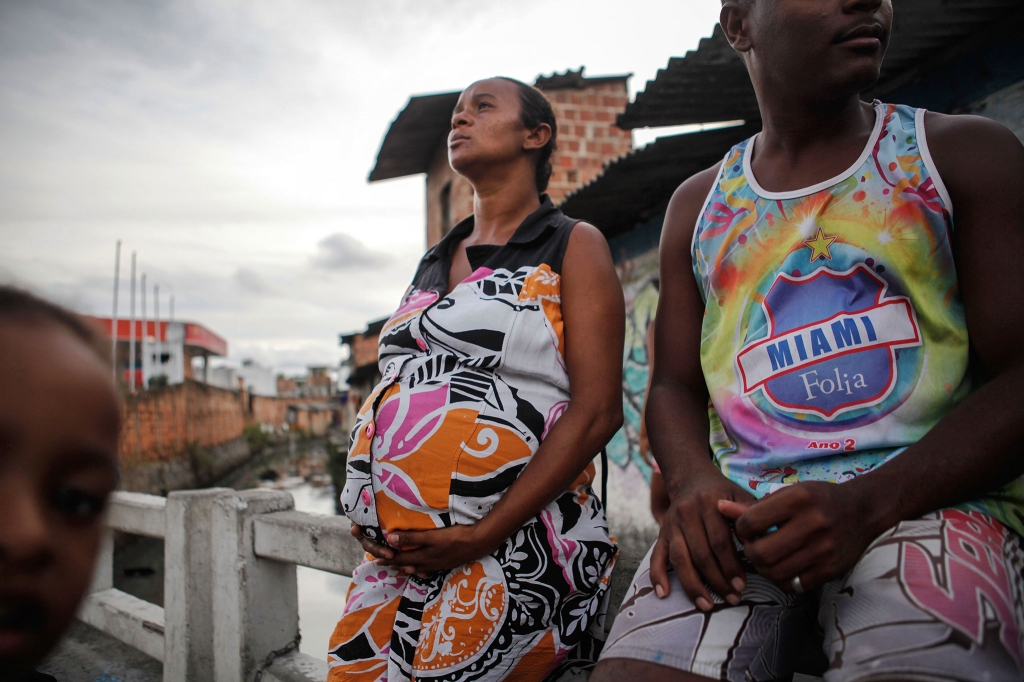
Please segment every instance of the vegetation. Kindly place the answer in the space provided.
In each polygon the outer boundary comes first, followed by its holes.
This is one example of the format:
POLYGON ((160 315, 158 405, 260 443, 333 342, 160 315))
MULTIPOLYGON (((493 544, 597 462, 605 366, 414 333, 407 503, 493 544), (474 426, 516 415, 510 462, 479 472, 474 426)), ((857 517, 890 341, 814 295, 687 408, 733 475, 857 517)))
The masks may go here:
POLYGON ((201 481, 209 480, 212 474, 215 462, 212 452, 207 448, 202 446, 197 442, 189 442, 186 446, 190 463, 197 486, 201 485, 201 481))
POLYGON ((256 455, 262 453, 269 443, 268 435, 263 430, 260 424, 252 424, 243 428, 243 435, 248 441, 251 455, 256 455))

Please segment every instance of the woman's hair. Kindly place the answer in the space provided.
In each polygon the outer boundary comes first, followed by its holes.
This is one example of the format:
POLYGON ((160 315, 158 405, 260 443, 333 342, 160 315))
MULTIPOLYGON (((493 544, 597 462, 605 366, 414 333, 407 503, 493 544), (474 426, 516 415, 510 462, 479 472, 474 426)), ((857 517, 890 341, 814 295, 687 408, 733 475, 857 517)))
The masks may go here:
POLYGON ((111 361, 109 348, 99 330, 87 320, 72 312, 29 293, 8 285, 0 285, 0 321, 9 320, 47 321, 59 325, 71 333, 91 349, 102 362, 109 365, 111 361))
POLYGON ((543 193, 547 188, 553 169, 551 161, 552 155, 556 148, 557 130, 557 122, 550 102, 540 90, 515 79, 507 77, 498 77, 517 85, 519 92, 521 121, 526 128, 533 129, 542 124, 547 124, 551 130, 551 137, 547 144, 540 149, 537 157, 535 181, 538 193, 543 193))

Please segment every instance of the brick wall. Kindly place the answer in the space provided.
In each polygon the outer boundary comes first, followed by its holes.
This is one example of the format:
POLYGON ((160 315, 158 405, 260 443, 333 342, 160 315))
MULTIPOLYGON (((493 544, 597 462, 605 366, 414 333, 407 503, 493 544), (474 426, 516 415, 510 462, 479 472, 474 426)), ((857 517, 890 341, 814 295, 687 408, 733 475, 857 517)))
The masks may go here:
POLYGON ((123 423, 119 451, 121 470, 121 488, 130 491, 164 494, 172 490, 205 486, 246 460, 250 455, 247 442, 241 436, 246 421, 248 394, 221 389, 187 379, 183 384, 124 396, 123 423))
POLYGON ((333 412, 329 410, 321 410, 299 409, 296 414, 296 419, 295 426, 306 433, 316 436, 324 436, 333 422, 334 416, 333 412))
POLYGON ((252 408, 251 418, 254 423, 267 424, 278 427, 286 422, 288 406, 295 402, 299 402, 299 398, 290 398, 253 396, 251 400, 252 408))
POLYGON ((360 333, 354 335, 355 337, 350 345, 350 349, 353 367, 359 367, 368 364, 376 364, 378 357, 378 334, 366 335, 360 333))
POLYGON ((247 394, 214 387, 187 379, 183 384, 160 389, 139 392, 125 397, 123 406, 124 420, 121 436, 120 453, 122 468, 129 468, 141 463, 155 461, 179 455, 187 450, 190 443, 208 448, 240 437, 246 421, 247 405, 247 394))
POLYGON ((548 193, 557 205, 568 193, 596 178, 602 171, 605 163, 629 152, 632 148, 632 134, 615 126, 616 117, 625 109, 628 102, 628 94, 625 80, 614 82, 607 82, 578 89, 562 89, 546 91, 558 122, 557 150, 553 158, 553 172, 549 185, 548 193))
MULTIPOLYGON (((244 426, 262 422, 278 427, 287 422, 288 406, 319 402, 305 398, 278 398, 253 396, 244 391, 231 391, 186 379, 183 384, 125 395, 123 405, 123 424, 119 449, 123 488, 140 492, 160 492, 209 484, 211 480, 244 461, 249 455, 247 443, 242 439, 244 426)), ((332 411, 324 411, 304 428, 319 435, 324 434, 333 417, 332 411)))
MULTIPOLYGON (((597 79, 592 83, 581 77, 576 80, 580 87, 550 87, 543 90, 552 104, 558 126, 557 149, 552 159, 553 172, 547 191, 556 205, 569 193, 597 177, 602 171, 605 163, 631 151, 632 147, 631 133, 616 127, 615 120, 628 104, 627 79, 597 79)), ((447 147, 443 142, 438 148, 427 172, 426 185, 427 248, 436 244, 450 228, 473 213, 473 191, 468 181, 457 174, 448 166, 447 147), (443 220, 447 193, 448 223, 443 220)))
POLYGON ((279 427, 287 422, 288 407, 313 404, 320 405, 327 404, 336 405, 321 399, 307 397, 291 398, 252 396, 250 400, 252 407, 252 411, 247 420, 252 423, 268 424, 275 427, 279 427))

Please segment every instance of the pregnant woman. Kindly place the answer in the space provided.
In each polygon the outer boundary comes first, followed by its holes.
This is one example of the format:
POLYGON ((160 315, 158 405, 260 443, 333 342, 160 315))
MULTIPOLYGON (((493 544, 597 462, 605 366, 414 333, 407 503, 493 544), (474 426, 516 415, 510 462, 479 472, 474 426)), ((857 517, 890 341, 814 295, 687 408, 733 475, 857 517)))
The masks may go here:
POLYGON ((476 82, 462 93, 453 113, 448 143, 450 165, 475 188, 474 213, 425 254, 400 306, 379 334, 379 363, 383 378, 361 409, 352 433, 343 506, 369 556, 355 571, 344 612, 332 636, 329 654, 330 680, 555 680, 565 671, 595 660, 603 638, 604 607, 616 546, 609 538, 603 508, 591 489, 594 457, 622 423, 621 378, 624 324, 623 297, 605 239, 593 226, 566 218, 543 193, 550 175, 557 125, 549 103, 539 91, 512 79, 497 78, 476 82))

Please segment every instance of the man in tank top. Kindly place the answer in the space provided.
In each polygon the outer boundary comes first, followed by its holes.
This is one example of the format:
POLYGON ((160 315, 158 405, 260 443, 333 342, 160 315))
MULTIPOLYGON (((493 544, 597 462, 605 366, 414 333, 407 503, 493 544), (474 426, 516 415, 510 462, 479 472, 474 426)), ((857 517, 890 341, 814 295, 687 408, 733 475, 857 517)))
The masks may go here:
POLYGON ((592 680, 789 679, 794 672, 824 676, 828 681, 901 679, 1024 680, 1024 312, 1024 148, 997 122, 859 99, 877 79, 893 16, 891 0, 730 0, 722 4, 721 25, 748 67, 762 113, 763 132, 729 150, 722 162, 684 182, 667 209, 661 246, 661 295, 656 325, 656 366, 646 415, 649 438, 672 500, 658 540, 634 578, 592 680))

